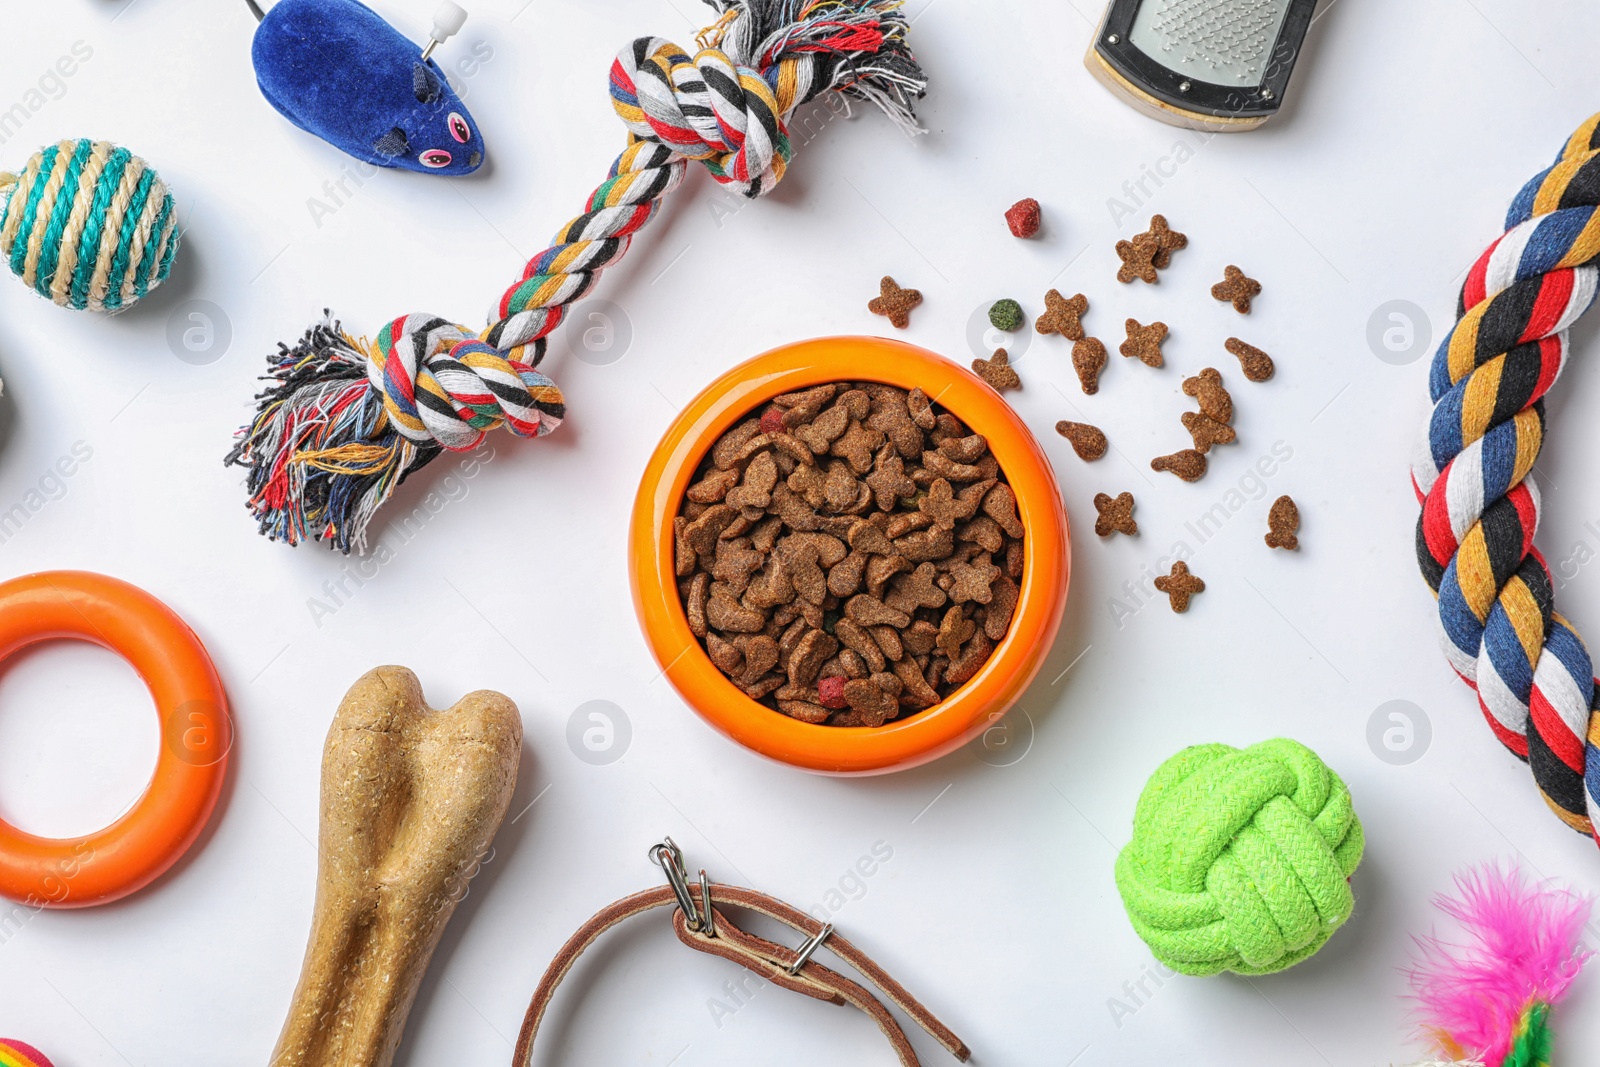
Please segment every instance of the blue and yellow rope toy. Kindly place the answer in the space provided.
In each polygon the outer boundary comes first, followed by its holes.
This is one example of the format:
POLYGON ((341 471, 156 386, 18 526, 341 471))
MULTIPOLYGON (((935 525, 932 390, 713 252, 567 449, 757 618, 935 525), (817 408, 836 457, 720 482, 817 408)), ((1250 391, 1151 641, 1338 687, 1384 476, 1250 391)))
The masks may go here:
POLYGON ((1600 285, 1600 114, 1588 118, 1565 143, 1555 162, 1526 183, 1506 214, 1505 231, 1470 268, 1460 294, 1456 322, 1435 355, 1429 385, 1434 405, 1424 446, 1413 464, 1413 484, 1422 509, 1416 529, 1416 550, 1422 573, 1435 594, 1448 662, 1477 695, 1482 712, 1498 740, 1530 767, 1536 785, 1555 814, 1573 830, 1600 839, 1600 707, 1591 657, 1573 626, 1553 607, 1555 583, 1534 541, 1542 509, 1532 472, 1544 442, 1544 399, 1569 357, 1568 329, 1593 303, 1600 285))
POLYGON ((20 174, 0 173, 0 255, 19 278, 36 292, 64 308, 115 313, 125 310, 166 280, 180 242, 176 208, 170 191, 153 168, 135 155, 106 141, 66 140, 35 153, 20 174))

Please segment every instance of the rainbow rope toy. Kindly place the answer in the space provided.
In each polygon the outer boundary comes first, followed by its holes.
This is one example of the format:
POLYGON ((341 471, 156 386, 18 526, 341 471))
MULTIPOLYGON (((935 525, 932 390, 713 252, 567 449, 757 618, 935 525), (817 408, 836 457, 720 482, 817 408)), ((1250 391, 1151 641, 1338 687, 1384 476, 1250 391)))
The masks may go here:
POLYGON ((276 541, 327 540, 342 552, 364 549, 367 524, 403 480, 442 452, 472 449, 496 426, 523 437, 541 437, 557 428, 565 414, 562 393, 537 367, 569 306, 589 292, 684 178, 688 160, 702 161, 715 179, 753 199, 781 181, 792 152, 786 126, 798 107, 830 90, 875 103, 905 130, 917 130, 911 104, 927 83, 906 42, 908 27, 899 0, 706 0, 722 16, 700 35, 696 56, 661 38, 639 38, 619 54, 610 71, 612 104, 629 131, 629 143, 579 215, 560 228, 551 247, 535 256, 491 310, 491 322, 480 334, 430 314, 396 317, 379 332, 375 345, 353 339, 331 321, 312 328, 295 347, 280 346, 254 422, 243 430, 225 462, 248 468, 249 506, 263 534, 276 541))
POLYGON ((181 239, 173 198, 155 170, 135 155, 106 141, 66 140, 36 152, 20 174, 0 173, 0 253, 12 271, 37 293, 65 308, 116 313, 133 305, 167 278, 181 239))
POLYGON ((1415 543, 1422 573, 1436 594, 1447 660, 1476 692, 1485 718, 1501 742, 1526 763, 1549 806, 1572 829, 1593 836, 1600 811, 1600 715, 1595 714, 1595 683, 1590 655, 1569 622, 1553 610, 1553 585, 1547 566, 1533 543, 1540 512, 1539 494, 1529 475, 1543 444, 1545 396, 1568 358, 1568 328, 1595 300, 1600 240, 1600 114, 1574 132, 1554 164, 1524 185, 1508 210, 1505 233, 1474 263, 1461 290, 1457 321, 1435 355, 1430 380, 1433 408, 1425 446, 1412 467, 1413 484, 1422 508, 1415 543))
POLYGON ((0 1067, 52 1067, 51 1061, 31 1046, 19 1041, 0 1039, 0 1067))
POLYGON ((1567 890, 1529 884, 1520 872, 1491 865, 1456 875, 1458 898, 1438 897, 1434 903, 1469 935, 1467 944, 1453 944, 1433 935, 1418 938, 1419 957, 1410 975, 1414 1001, 1430 1043, 1453 1064, 1477 1067, 1550 1067, 1553 1039, 1550 1021, 1553 1007, 1566 993, 1591 953, 1580 947, 1580 937, 1590 912, 1590 901, 1567 890))

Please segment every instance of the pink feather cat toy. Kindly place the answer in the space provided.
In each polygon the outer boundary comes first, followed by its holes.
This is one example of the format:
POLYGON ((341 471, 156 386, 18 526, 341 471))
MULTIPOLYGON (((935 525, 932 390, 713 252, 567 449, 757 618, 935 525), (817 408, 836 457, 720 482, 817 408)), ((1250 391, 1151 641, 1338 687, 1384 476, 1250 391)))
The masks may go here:
POLYGON ((1467 944, 1453 944, 1433 935, 1417 939, 1421 955, 1410 975, 1415 998, 1426 1032, 1444 1062, 1463 1067, 1549 1067, 1553 1042, 1550 1020, 1553 1005, 1565 995, 1591 953, 1579 941, 1590 912, 1591 900, 1572 891, 1529 883, 1520 871, 1491 864, 1455 876, 1459 897, 1439 897, 1435 904, 1458 923, 1471 938, 1467 944))

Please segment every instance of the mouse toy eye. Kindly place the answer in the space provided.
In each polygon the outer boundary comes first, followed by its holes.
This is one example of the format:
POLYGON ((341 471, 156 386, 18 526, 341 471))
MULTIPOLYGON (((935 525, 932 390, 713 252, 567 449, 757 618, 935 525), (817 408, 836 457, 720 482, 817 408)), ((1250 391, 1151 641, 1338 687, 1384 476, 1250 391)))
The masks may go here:
POLYGON ((465 118, 458 113, 451 112, 448 117, 447 122, 450 132, 457 141, 464 144, 469 142, 471 138, 471 129, 465 118))
POLYGON ((419 161, 428 168, 437 169, 449 166, 453 158, 450 152, 440 149, 432 149, 422 152, 419 156, 419 161))

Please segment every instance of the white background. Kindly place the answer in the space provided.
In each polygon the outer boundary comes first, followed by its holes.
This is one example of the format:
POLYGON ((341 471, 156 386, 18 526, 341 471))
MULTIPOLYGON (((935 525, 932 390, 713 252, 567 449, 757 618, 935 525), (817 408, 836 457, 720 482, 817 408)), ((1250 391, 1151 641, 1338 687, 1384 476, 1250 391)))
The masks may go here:
MULTIPOLYGON (((1387 300, 1424 307, 1435 343, 1451 321, 1455 287, 1521 185, 1599 102, 1591 5, 1500 0, 1340 0, 1314 25, 1284 113, 1259 132, 1208 141, 1139 118, 1090 79, 1079 61, 1100 12, 1093 3, 915 0, 913 42, 934 83, 920 111, 931 135, 908 141, 874 112, 819 125, 775 195, 742 208, 696 171, 597 294, 623 309, 633 341, 616 363, 586 365, 559 339, 545 367, 567 391, 570 421, 538 444, 494 437, 494 460, 467 482, 438 462, 384 514, 390 522, 433 491, 454 496, 409 544, 379 522, 396 558, 327 618, 311 609, 345 561, 324 550, 273 545, 255 535, 238 473, 220 465, 270 351, 332 308, 357 333, 414 310, 472 323, 602 177, 623 139, 605 91, 611 55, 636 34, 688 42, 710 15, 689 0, 475 0, 467 27, 438 57, 448 66, 483 41, 494 55, 465 85, 492 163, 465 181, 385 171, 317 222, 309 205, 352 161, 280 119, 254 88, 244 4, 193 0, 0 0, 6 25, 0 108, 20 100, 77 40, 94 55, 0 150, 0 165, 18 169, 39 144, 87 134, 146 155, 178 192, 187 233, 171 282, 116 320, 61 311, 0 276, 0 510, 21 500, 78 440, 94 455, 0 550, 0 575, 74 566, 119 575, 162 597, 204 637, 227 684, 239 730, 231 782, 202 845, 154 888, 109 908, 32 916, 0 944, 0 1033, 36 1043, 62 1066, 266 1063, 296 980, 312 903, 320 746, 338 698, 370 666, 408 664, 437 705, 487 686, 520 704, 528 738, 513 814, 442 944, 414 1011, 399 1063, 504 1064, 528 997, 554 948, 596 908, 656 881, 644 849, 670 832, 696 867, 822 910, 969 1040, 980 1064, 1383 1064, 1419 1058, 1403 998, 1409 937, 1433 923, 1429 900, 1463 864, 1518 858, 1533 873, 1600 890, 1600 856, 1547 812, 1524 767, 1499 747, 1437 650, 1432 601, 1416 570, 1407 461, 1425 409, 1427 358, 1396 367, 1368 348, 1368 318, 1387 300), (638 472, 677 408, 733 362, 795 338, 888 329, 863 308, 885 272, 926 295, 903 337, 965 362, 972 311, 1003 295, 1036 314, 1050 285, 1090 296, 1088 328, 1113 350, 1099 396, 1080 394, 1061 338, 1031 337, 1013 401, 1051 453, 1076 530, 1072 591, 1057 647, 995 747, 871 781, 821 778, 764 762, 712 733, 660 679, 632 618, 624 533, 638 472), (1276 977, 1154 980, 1111 880, 1141 784, 1161 760, 1191 742, 1249 743, 1280 734, 1306 741, 1349 781, 1369 836, 1354 919, 1315 960, 1276 977), (1181 378, 1210 364, 1233 386, 1240 437, 1194 486, 1148 471, 1148 458, 1183 446, 1181 378), (1154 602, 1118 622, 1111 601, 1182 538, 1208 588, 1184 617, 1154 602), (1114 282, 1114 245, 1155 209, 1192 239, 1155 288, 1114 282), (609 766, 581 762, 565 738, 575 708, 611 700, 631 722, 631 747, 609 766), (1422 758, 1394 766, 1368 742, 1369 719, 1388 700, 1412 701, 1432 727, 1422 758), (205 366, 176 359, 166 333, 189 299, 222 308, 232 342, 205 366), (1204 546, 1184 532, 1280 440, 1294 455, 1204 546), (1141 535, 1102 542, 1091 533, 1095 492, 1135 492, 1141 535), (1159 372, 1116 355, 1125 316, 1173 326, 1159 372), (1114 220, 1109 202, 1185 141, 1193 153, 1130 219, 1114 220), (1278 493, 1293 494, 1305 519, 1297 555, 1264 548, 1265 510, 1278 493), (1266 287, 1248 320, 1207 295, 1226 263, 1239 263, 1266 287), (1063 416, 1103 426, 1118 451, 1087 466, 1050 429, 1063 416), (1249 385, 1220 344, 1234 333, 1273 353, 1277 377, 1249 385), (1029 243, 1008 236, 1000 212, 1022 195, 1045 203, 1046 232, 1029 243), (880 841, 893 854, 859 889, 847 875, 880 841)), ((732 966, 679 948, 661 921, 639 920, 584 961, 554 1007, 541 1064, 889 1063, 891 1054, 865 1017, 766 988, 717 1019, 732 966)), ((134 675, 108 652, 72 645, 24 654, 0 674, 0 816, 36 833, 79 834, 110 821, 137 797, 156 755, 157 725, 134 675)), ((1575 331, 1573 365, 1550 402, 1541 545, 1553 564, 1600 548, 1594 481, 1597 316, 1575 331)), ((1587 977, 1559 1017, 1561 1062, 1600 1058, 1600 978, 1587 977)), ((1596 567, 1560 567, 1559 607, 1592 635, 1600 626, 1596 567)), ((415 38, 427 31, 431 0, 388 0, 375 6, 415 38)), ((945 1054, 913 1034, 931 1065, 945 1054)))

